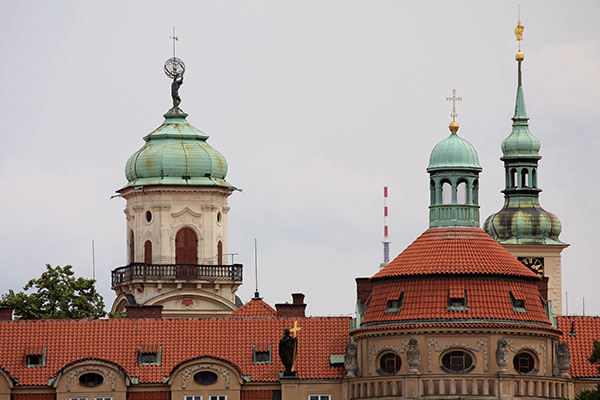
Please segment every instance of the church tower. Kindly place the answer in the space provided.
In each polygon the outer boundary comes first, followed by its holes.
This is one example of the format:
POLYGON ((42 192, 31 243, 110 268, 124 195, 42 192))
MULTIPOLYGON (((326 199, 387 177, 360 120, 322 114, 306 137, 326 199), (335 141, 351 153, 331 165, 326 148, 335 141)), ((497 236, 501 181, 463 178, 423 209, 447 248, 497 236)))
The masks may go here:
MULTIPOLYGON (((541 158, 539 153, 540 141, 530 133, 524 99, 522 80, 522 63, 525 55, 520 50, 515 54, 518 65, 518 83, 515 108, 511 133, 502 143, 502 148, 505 173, 504 206, 500 211, 489 216, 484 223, 484 230, 524 264, 542 277, 547 283, 547 297, 552 303, 554 315, 562 315, 561 266, 561 251, 569 245, 559 240, 562 227, 556 215, 543 209, 539 202, 539 194, 542 190, 538 187, 538 162, 541 158)), ((523 28, 519 21, 516 31, 518 41, 522 40, 523 28)))
POLYGON ((144 146, 130 157, 125 168, 127 184, 117 191, 126 201, 125 213, 127 220, 127 265, 112 271, 112 287, 118 295, 112 307, 113 312, 124 312, 126 306, 145 305, 163 305, 163 315, 173 317, 211 317, 229 314, 240 305, 235 293, 242 282, 242 266, 238 264, 228 265, 227 218, 229 209, 227 198, 236 189, 226 181, 227 165, 225 158, 207 143, 208 136, 191 125, 187 120, 188 115, 179 108, 179 88, 183 82, 184 64, 175 57, 165 63, 165 71, 173 80, 172 88, 173 106, 164 116, 165 120, 158 128, 146 136, 144 146))

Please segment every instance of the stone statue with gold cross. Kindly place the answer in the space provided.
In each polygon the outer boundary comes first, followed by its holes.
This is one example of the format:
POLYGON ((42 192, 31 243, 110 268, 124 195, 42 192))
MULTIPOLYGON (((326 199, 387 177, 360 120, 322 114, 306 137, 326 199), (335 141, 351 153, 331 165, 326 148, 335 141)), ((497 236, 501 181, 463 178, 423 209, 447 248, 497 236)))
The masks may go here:
POLYGON ((282 373, 282 377, 292 378, 297 377, 296 366, 296 362, 298 347, 297 334, 302 329, 298 325, 298 321, 294 321, 294 327, 291 329, 284 329, 284 336, 279 343, 279 356, 285 368, 284 372, 282 373))

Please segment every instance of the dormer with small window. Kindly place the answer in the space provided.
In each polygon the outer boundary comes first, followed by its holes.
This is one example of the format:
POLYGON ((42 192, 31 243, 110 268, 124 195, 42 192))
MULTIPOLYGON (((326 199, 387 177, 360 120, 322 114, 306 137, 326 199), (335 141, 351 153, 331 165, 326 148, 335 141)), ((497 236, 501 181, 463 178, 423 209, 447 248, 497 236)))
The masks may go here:
POLYGON ((253 362, 255 364, 270 364, 272 359, 272 344, 253 344, 252 348, 253 362))
POLYGON ((161 365, 162 353, 162 345, 144 345, 138 346, 138 365, 143 366, 161 365))
POLYGON ((403 290, 399 293, 391 293, 387 300, 386 307, 384 312, 387 313, 391 313, 400 312, 401 309, 404 301, 404 290, 403 290))
POLYGON ((525 306, 525 297, 523 293, 519 290, 512 288, 509 292, 510 299, 513 310, 518 313, 526 313, 527 311, 526 307, 525 306))
POLYGON ((43 346, 27 346, 25 351, 26 355, 26 364, 28 368, 42 367, 46 365, 47 349, 43 346))
POLYGON ((447 300, 448 302, 447 311, 468 311, 467 300, 467 293, 463 285, 458 283, 454 283, 448 290, 448 295, 447 300))

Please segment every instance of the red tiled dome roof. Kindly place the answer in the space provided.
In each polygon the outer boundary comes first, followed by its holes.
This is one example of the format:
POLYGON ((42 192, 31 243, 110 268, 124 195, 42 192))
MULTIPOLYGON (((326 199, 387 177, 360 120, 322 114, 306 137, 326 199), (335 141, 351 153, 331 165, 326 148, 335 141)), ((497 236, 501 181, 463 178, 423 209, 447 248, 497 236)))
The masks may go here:
POLYGON ((531 281, 476 277, 450 278, 420 277, 416 279, 375 282, 368 307, 361 326, 366 327, 378 325, 393 325, 423 323, 459 323, 512 323, 520 325, 533 325, 550 327, 551 324, 545 312, 536 283, 531 281), (457 310, 449 308, 449 297, 464 297, 466 301, 464 310, 457 310), (402 304, 399 311, 386 311, 388 301, 399 299, 402 295, 402 304), (518 300, 523 300, 526 312, 520 311, 514 308, 511 299, 511 295, 518 300))
POLYGON ((538 279, 537 275, 521 263, 505 249, 480 228, 466 227, 443 227, 428 229, 383 269, 373 276, 372 280, 413 275, 464 274, 477 274, 500 275, 538 279))

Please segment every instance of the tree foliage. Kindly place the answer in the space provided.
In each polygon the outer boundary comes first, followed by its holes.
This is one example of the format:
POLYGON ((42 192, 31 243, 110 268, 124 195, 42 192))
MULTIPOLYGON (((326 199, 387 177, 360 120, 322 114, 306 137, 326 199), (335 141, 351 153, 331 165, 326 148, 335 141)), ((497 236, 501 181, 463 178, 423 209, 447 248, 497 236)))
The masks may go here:
POLYGON ((24 291, 15 293, 12 289, 0 298, 0 305, 12 307, 16 318, 21 319, 62 319, 99 318, 105 316, 103 299, 95 288, 95 280, 81 277, 76 278, 71 265, 62 267, 58 265, 55 269, 47 263, 46 270, 39 278, 32 279, 23 287, 24 291))
POLYGON ((594 389, 586 389, 577 394, 577 395, 574 400, 600 400, 600 385, 599 385, 594 389))
POLYGON ((600 374, 600 341, 596 340, 594 340, 594 344, 592 352, 589 358, 587 359, 592 363, 597 364, 598 369, 600 374))

